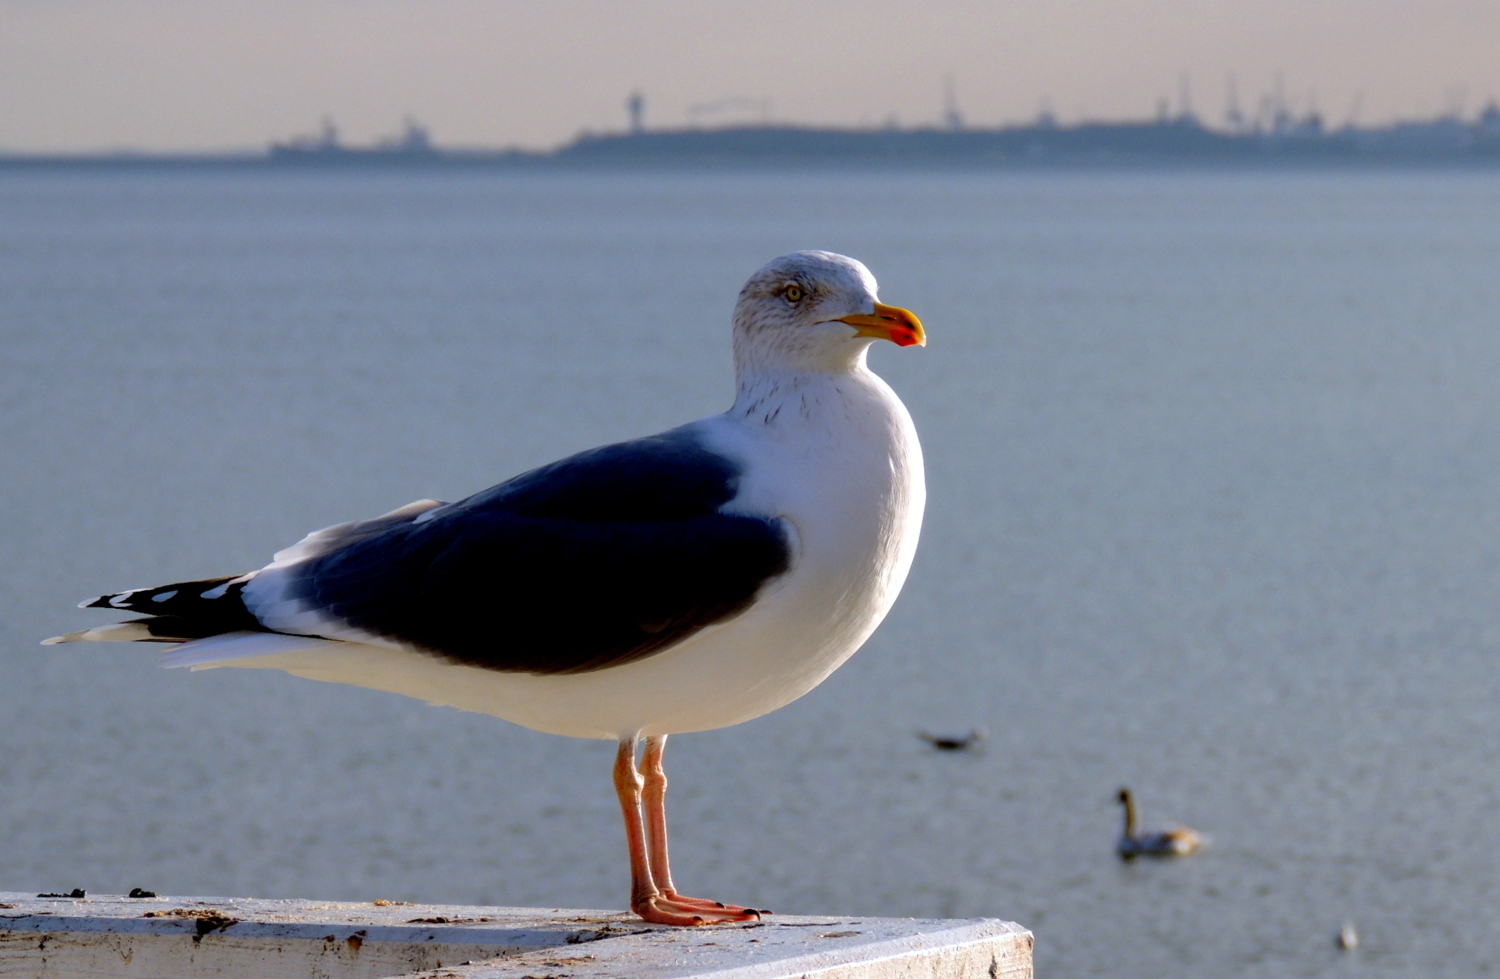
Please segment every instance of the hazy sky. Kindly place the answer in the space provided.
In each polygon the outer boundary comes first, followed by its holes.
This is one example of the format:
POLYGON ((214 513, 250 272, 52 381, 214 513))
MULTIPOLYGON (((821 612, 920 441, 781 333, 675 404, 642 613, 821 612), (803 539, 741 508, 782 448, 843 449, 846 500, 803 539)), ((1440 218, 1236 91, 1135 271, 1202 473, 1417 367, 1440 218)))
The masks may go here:
POLYGON ((1316 105, 1333 124, 1343 123, 1357 102, 1360 123, 1432 115, 1456 105, 1468 116, 1500 93, 1500 0, 1007 0, 1003 2, 723 2, 716 0, 510 2, 487 0, 0 0, 0 148, 17 150, 246 148, 314 129, 323 113, 334 116, 348 142, 365 142, 397 131, 406 113, 426 122, 439 144, 550 146, 585 130, 622 129, 625 97, 634 88, 646 93, 648 125, 716 124, 762 118, 801 123, 880 124, 893 115, 903 126, 933 122, 942 110, 944 76, 953 76, 960 108, 970 125, 1030 120, 1045 102, 1062 120, 1146 118, 1164 95, 1176 105, 1184 76, 1195 108, 1213 123, 1222 119, 1227 75, 1233 73, 1247 109, 1282 76, 1287 100, 1299 112, 1316 105))

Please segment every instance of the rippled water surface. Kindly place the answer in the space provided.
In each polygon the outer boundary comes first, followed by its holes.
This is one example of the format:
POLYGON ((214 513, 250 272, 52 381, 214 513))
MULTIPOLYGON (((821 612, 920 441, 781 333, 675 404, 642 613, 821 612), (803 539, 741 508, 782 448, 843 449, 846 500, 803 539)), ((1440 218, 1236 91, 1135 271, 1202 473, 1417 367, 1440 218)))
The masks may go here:
POLYGON ((882 297, 922 315, 932 344, 871 357, 912 409, 927 452, 931 504, 906 594, 866 648, 819 689, 784 710, 731 730, 675 738, 669 753, 677 879, 691 891, 788 912, 1011 917, 1036 931, 1039 974, 1055 977, 1472 976, 1500 968, 1500 176, 1423 174, 575 175, 0 174, 0 890, 70 889, 621 907, 628 883, 606 743, 560 739, 388 695, 258 672, 158 670, 150 646, 36 646, 41 637, 109 620, 72 604, 102 591, 250 569, 307 530, 428 496, 451 499, 576 449, 669 427, 729 404, 728 313, 742 279, 776 253, 821 246, 861 257, 882 281, 882 297), (1121 865, 1112 854, 1118 786, 1135 788, 1149 818, 1187 822, 1212 837, 1204 854, 1174 863, 1121 865), (985 725, 981 751, 941 755, 913 733, 985 725), (1346 920, 1360 929, 1359 951, 1341 955, 1332 938, 1346 920))

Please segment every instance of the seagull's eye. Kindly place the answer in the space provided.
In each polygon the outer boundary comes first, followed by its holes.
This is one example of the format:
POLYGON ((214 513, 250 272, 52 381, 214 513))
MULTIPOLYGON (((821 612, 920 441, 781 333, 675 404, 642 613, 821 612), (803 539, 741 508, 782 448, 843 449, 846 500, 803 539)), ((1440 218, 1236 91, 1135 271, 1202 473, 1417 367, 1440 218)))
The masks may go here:
POLYGON ((785 286, 783 294, 786 300, 790 303, 795 304, 801 300, 804 296, 804 290, 798 284, 792 283, 785 286))

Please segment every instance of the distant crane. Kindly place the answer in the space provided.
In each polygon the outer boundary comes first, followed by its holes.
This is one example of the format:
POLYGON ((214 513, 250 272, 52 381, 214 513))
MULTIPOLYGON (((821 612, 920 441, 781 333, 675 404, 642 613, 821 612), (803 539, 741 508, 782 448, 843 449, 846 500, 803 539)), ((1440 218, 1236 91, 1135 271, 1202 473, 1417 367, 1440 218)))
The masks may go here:
POLYGON ((1276 72, 1274 82, 1274 91, 1272 96, 1270 130, 1274 135, 1283 135, 1292 128, 1293 118, 1286 102, 1284 80, 1281 72, 1276 72))
POLYGON ((1195 121, 1191 101, 1190 74, 1183 72, 1179 78, 1179 106, 1178 121, 1185 122, 1195 121))
POLYGON ((1298 125, 1299 131, 1305 135, 1316 135, 1321 133, 1323 128, 1323 118, 1320 108, 1317 94, 1315 90, 1308 97, 1307 103, 1308 107, 1306 114, 1298 125))
POLYGON ((644 132, 644 119, 645 99, 643 94, 638 90, 632 92, 626 100, 626 106, 629 114, 630 126, 630 133, 635 136, 644 132))
POLYGON ((947 75, 945 81, 944 114, 943 119, 945 128, 952 132, 962 131, 964 127, 963 119, 958 107, 954 80, 952 75, 947 75))
POLYGON ((1237 89, 1237 81, 1234 73, 1229 73, 1226 77, 1226 97, 1225 120, 1227 128, 1232 132, 1239 133, 1244 130, 1245 120, 1239 104, 1237 89))
POLYGON ((1363 92, 1356 92, 1352 99, 1350 107, 1342 128, 1346 130, 1352 130, 1356 128, 1358 117, 1362 108, 1363 96, 1363 92))

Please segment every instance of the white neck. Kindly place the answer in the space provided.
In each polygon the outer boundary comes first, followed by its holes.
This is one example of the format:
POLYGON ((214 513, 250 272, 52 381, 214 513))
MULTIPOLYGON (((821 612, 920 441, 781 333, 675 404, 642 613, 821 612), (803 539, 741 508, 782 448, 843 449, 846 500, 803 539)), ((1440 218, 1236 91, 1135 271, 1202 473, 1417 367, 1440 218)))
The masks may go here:
POLYGON ((857 388, 872 382, 884 387, 866 365, 869 342, 842 343, 831 349, 827 347, 790 351, 749 341, 735 343, 736 400, 728 415, 748 420, 759 412, 768 424, 775 420, 775 409, 797 399, 802 413, 808 408, 805 396, 837 387, 841 381, 857 388))
POLYGON ((814 415, 823 414, 819 409, 844 400, 840 395, 867 388, 872 381, 879 385, 878 379, 861 363, 857 369, 837 371, 767 370, 740 373, 737 379, 736 399, 727 416, 749 422, 779 428, 799 420, 810 421, 814 415))
POLYGON ((809 372, 814 373, 850 373, 864 368, 869 348, 874 341, 870 338, 845 336, 841 324, 830 324, 827 331, 808 331, 796 336, 737 327, 733 335, 733 349, 735 373, 741 387, 747 378, 764 373, 809 372))

